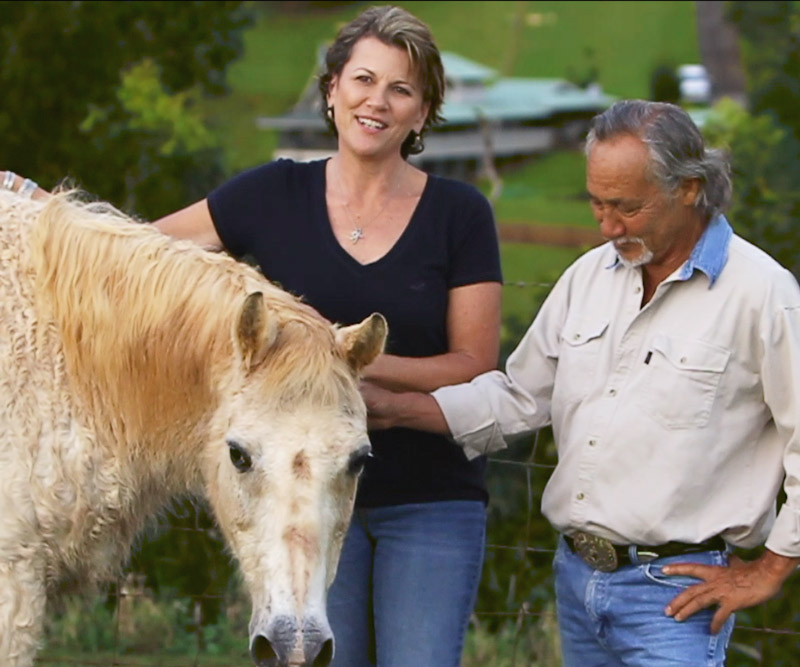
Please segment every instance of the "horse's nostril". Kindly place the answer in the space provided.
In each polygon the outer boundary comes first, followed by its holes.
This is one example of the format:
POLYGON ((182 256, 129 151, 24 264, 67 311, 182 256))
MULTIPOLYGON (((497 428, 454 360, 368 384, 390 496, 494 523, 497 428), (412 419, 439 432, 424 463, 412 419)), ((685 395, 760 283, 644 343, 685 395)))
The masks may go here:
POLYGON ((259 634, 254 640, 251 647, 251 656, 256 665, 269 664, 266 661, 278 659, 275 651, 267 638, 259 634))
POLYGON ((322 645, 318 654, 314 660, 313 659, 312 667, 328 667, 333 657, 333 639, 327 639, 322 645))

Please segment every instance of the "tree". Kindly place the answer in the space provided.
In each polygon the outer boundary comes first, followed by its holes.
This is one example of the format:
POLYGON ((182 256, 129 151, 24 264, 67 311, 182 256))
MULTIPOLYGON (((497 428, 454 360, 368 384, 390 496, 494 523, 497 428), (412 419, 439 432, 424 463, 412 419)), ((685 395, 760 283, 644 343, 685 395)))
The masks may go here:
POLYGON ((715 105, 712 114, 703 131, 710 144, 726 148, 730 155, 734 187, 732 203, 729 216, 738 233, 768 252, 796 275, 800 275, 800 258, 796 227, 800 201, 796 186, 798 173, 797 157, 800 153, 800 145, 787 128, 783 127, 769 114, 753 115, 738 103, 730 99, 723 99, 715 105))
POLYGON ((731 151, 734 186, 734 196, 730 221, 738 232, 771 254, 800 277, 800 236, 797 232, 800 219, 800 197, 795 186, 800 179, 800 119, 796 112, 800 99, 800 10, 794 2, 778 1, 738 1, 729 3, 727 17, 736 24, 743 41, 742 50, 748 81, 749 114, 740 106, 724 103, 717 110, 717 118, 706 131, 714 142, 725 146, 731 151))
POLYGON ((782 125, 791 129, 793 135, 800 140, 800 119, 796 113, 800 100, 800 10, 795 3, 787 0, 749 1, 729 2, 727 16, 737 27, 743 41, 742 54, 747 74, 750 108, 754 114, 769 113, 782 125))
POLYGON ((225 93, 225 68, 242 53, 242 31, 253 20, 242 2, 4 2, 0 2, 3 21, 0 27, 0 87, 3 91, 3 103, 0 107, 0 167, 12 169, 51 187, 66 177, 93 194, 142 217, 156 217, 202 196, 221 178, 220 155, 209 134, 204 135, 196 102, 201 96, 225 93))

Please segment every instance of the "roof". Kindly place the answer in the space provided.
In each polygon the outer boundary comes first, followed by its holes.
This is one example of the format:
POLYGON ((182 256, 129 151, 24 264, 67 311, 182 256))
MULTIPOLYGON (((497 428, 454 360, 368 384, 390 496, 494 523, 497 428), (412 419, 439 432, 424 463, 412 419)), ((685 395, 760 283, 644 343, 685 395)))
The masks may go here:
POLYGON ((492 79, 497 78, 498 74, 495 70, 451 52, 441 52, 441 58, 447 79, 454 81, 465 83, 489 83, 492 79))
POLYGON ((445 100, 442 113, 447 123, 456 124, 471 122, 478 119, 481 114, 488 120, 507 120, 511 121, 532 120, 542 120, 557 114, 580 111, 595 112, 607 108, 615 99, 603 93, 599 88, 585 90, 568 81, 560 79, 540 79, 504 78, 483 89, 480 95, 470 95, 464 98, 456 94, 445 100))
MULTIPOLYGON (((442 52, 442 59, 449 85, 442 110, 445 125, 476 124, 482 117, 489 121, 540 121, 561 113, 594 113, 604 110, 616 99, 604 93, 598 85, 584 89, 564 79, 550 78, 516 78, 500 77, 495 70, 452 52, 442 52)), ((311 101, 303 100, 290 112, 275 118, 259 118, 258 126, 284 129, 323 128, 324 123, 317 109, 313 108, 318 96, 314 96, 311 101)))

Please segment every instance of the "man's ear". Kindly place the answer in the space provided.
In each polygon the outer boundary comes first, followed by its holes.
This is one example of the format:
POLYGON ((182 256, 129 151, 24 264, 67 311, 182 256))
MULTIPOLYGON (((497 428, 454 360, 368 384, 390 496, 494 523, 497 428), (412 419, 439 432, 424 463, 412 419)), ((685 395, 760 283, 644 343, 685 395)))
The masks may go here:
POLYGON ((686 206, 696 206, 700 195, 701 187, 701 181, 695 178, 693 179, 688 179, 684 181, 681 187, 682 191, 682 203, 686 206))

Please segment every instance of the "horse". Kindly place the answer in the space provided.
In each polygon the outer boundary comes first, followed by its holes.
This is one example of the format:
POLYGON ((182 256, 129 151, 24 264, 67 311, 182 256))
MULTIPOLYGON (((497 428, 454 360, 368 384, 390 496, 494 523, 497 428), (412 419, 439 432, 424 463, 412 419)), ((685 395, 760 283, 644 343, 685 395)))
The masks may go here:
POLYGON ((0 665, 19 667, 32 665, 41 640, 47 605, 67 583, 94 588, 118 576, 146 522, 182 496, 206 499, 242 574, 252 602, 248 651, 257 667, 328 666, 335 644, 326 615, 326 594, 334 576, 361 469, 370 453, 365 407, 358 390, 359 372, 382 352, 386 337, 386 320, 377 313, 350 327, 331 323, 297 297, 277 287, 252 266, 186 241, 178 241, 106 204, 64 191, 40 202, 0 190, 0 665))

